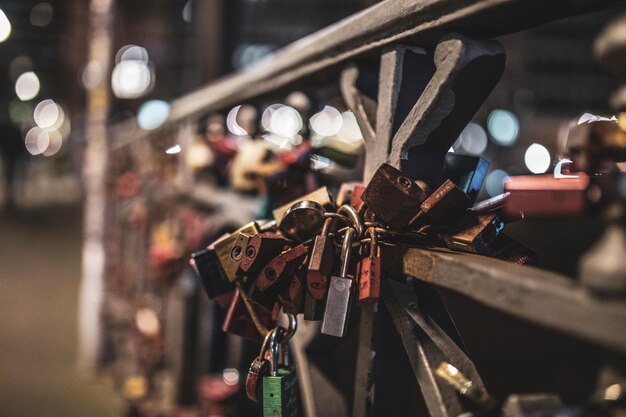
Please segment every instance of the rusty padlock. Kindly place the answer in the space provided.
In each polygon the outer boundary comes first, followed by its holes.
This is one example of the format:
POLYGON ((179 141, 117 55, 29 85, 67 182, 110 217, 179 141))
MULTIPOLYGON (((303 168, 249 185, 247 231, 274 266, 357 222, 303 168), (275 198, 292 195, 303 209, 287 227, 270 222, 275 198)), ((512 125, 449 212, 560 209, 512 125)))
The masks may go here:
POLYGON ((279 299, 285 313, 296 315, 304 312, 304 298, 306 290, 306 268, 300 268, 293 276, 287 287, 280 296, 279 299))
POLYGON ((284 279, 290 277, 302 264, 308 255, 308 251, 307 247, 301 244, 284 252, 272 259, 261 271, 257 277, 255 284, 259 290, 264 291, 280 282, 284 279))
MULTIPOLYGON (((427 216, 434 223, 440 225, 449 225, 458 220, 459 217, 462 216, 472 203, 469 197, 451 180, 446 180, 443 184, 434 191, 420 206, 421 213, 427 216)), ((418 214, 410 223, 414 223, 422 214, 418 214)))
POLYGON ((360 260, 357 268, 358 292, 357 303, 361 305, 372 304, 378 302, 380 296, 381 262, 380 249, 378 243, 378 237, 375 228, 372 227, 367 229, 367 232, 370 237, 370 243, 369 252, 366 257, 360 260))
POLYGON ((307 288, 312 297, 318 300, 323 300, 325 297, 329 278, 332 271, 334 254, 334 247, 332 239, 329 237, 329 233, 335 221, 331 216, 325 220, 321 233, 315 237, 314 243, 311 252, 309 264, 307 270, 307 288))
MULTIPOLYGON (((223 331, 240 336, 246 339, 254 341, 261 342, 263 338, 257 329, 243 299, 244 295, 237 288, 232 299, 222 326, 223 331)), ((260 308, 256 313, 262 324, 267 328, 271 328, 275 322, 272 318, 272 313, 260 308)))
POLYGON ((269 261, 282 252, 287 244, 287 240, 280 234, 267 232, 269 233, 260 233, 255 235, 250 239, 244 252, 243 257, 239 266, 240 270, 247 276, 257 276, 261 270, 269 261))
POLYGON ((389 225, 397 229, 401 229, 406 227, 420 210, 420 206, 428 195, 426 184, 414 181, 395 168, 387 164, 382 164, 372 178, 362 195, 362 199, 369 209, 370 209, 381 219, 389 225))

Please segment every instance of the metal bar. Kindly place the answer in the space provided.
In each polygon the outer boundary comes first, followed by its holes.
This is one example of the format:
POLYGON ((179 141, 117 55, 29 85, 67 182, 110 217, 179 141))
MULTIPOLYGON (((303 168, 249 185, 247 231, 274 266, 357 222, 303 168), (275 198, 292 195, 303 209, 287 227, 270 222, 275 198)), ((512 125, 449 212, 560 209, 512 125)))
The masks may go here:
POLYGON ((423 281, 458 292, 485 305, 515 316, 604 346, 611 349, 626 352, 626 333, 624 329, 626 322, 626 300, 595 297, 572 279, 550 272, 530 267, 516 265, 496 259, 475 255, 414 248, 406 248, 402 252, 389 250, 384 254, 388 261, 384 263, 391 267, 396 256, 401 256, 402 272, 423 281))
MULTIPOLYGON (((554 20, 608 7, 615 4, 619 4, 619 0, 553 0, 548 2, 539 0, 386 0, 291 44, 274 54, 243 71, 226 77, 173 101, 169 121, 158 130, 135 136, 132 140, 137 140, 154 134, 184 119, 197 117, 207 112, 225 108, 282 88, 311 75, 333 69, 353 58, 399 42, 427 46, 432 45, 446 33, 457 32, 474 37, 489 38, 526 29, 554 20)), ((114 132, 131 127, 135 121, 118 125, 114 132)), ((125 138, 124 143, 132 139, 125 138)))

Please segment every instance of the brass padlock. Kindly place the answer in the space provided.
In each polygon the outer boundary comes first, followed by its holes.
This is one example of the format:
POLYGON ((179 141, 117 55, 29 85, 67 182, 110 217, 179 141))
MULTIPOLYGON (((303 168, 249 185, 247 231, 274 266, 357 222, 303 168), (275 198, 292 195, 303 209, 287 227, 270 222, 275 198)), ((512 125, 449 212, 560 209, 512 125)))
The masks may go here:
POLYGON ((454 231, 447 233, 442 236, 445 243, 448 248, 465 252, 484 254, 488 254, 490 250, 490 246, 504 228, 504 224, 500 218, 494 213, 480 214, 468 213, 461 219, 460 223, 454 231))
POLYGON ((334 202, 331 195, 326 187, 324 186, 291 202, 273 210, 273 215, 275 220, 279 225, 282 220, 285 214, 293 205, 302 201, 313 201, 315 202, 324 208, 324 210, 334 210, 335 206, 334 202))
POLYGON ((243 259, 249 242, 252 239, 253 235, 243 232, 239 232, 236 237, 230 252, 225 271, 227 276, 233 281, 242 276, 244 272, 241 268, 240 265, 243 259))
POLYGON ((420 206, 427 197, 427 188, 424 184, 414 181, 395 168, 387 164, 383 164, 375 173, 362 195, 362 199, 368 207, 381 219, 389 225, 397 229, 401 229, 407 226, 420 210, 420 206))
POLYGON ((236 280, 236 276, 229 275, 227 271, 227 264, 231 253, 232 247, 240 232, 246 233, 252 235, 259 233, 259 230, 256 222, 250 222, 235 231, 227 237, 223 238, 214 244, 214 248, 220 263, 227 276, 228 280, 232 282, 236 280))
POLYGON ((299 242, 305 241, 316 235, 320 230, 324 222, 326 212, 323 206, 315 201, 305 200, 293 204, 285 213, 282 217, 279 223, 279 228, 285 236, 299 242))

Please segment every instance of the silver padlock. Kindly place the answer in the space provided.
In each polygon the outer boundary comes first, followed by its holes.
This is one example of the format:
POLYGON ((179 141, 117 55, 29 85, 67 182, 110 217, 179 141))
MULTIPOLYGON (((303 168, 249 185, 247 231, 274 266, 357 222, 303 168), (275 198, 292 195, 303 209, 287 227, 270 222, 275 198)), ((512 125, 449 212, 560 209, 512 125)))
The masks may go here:
POLYGON ((356 232, 353 228, 347 229, 343 238, 341 253, 341 266, 339 276, 332 276, 330 281, 321 331, 324 334, 339 337, 344 337, 347 330, 352 301, 352 296, 355 281, 347 277, 347 272, 350 260, 352 245, 356 232))

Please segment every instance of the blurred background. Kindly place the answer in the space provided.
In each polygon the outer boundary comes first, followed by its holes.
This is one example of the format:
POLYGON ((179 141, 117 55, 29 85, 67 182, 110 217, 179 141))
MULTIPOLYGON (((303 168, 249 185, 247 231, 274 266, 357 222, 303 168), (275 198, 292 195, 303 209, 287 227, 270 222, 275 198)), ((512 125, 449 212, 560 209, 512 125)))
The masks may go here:
MULTIPOLYGON (((232 138, 225 143, 236 151, 243 138, 258 135, 277 148, 297 149, 305 135, 317 151, 305 163, 323 182, 359 178, 362 137, 335 84, 319 85, 206 116, 188 129, 186 139, 175 135, 153 139, 150 150, 138 150, 148 131, 158 128, 169 115, 169 102, 224 75, 249 68, 286 45, 377 2, 370 0, 51 0, 0 0, 0 144, 2 171, 0 226, 0 415, 8 417, 35 416, 116 416, 128 407, 119 392, 132 391, 132 383, 119 368, 123 355, 112 332, 94 329, 93 323, 103 321, 94 303, 102 302, 85 276, 97 262, 99 249, 85 244, 94 238, 89 216, 101 209, 117 226, 107 230, 105 249, 121 258, 128 243, 119 231, 125 227, 116 217, 133 209, 150 217, 148 257, 159 267, 165 248, 155 243, 172 240, 171 213, 180 209, 180 197, 155 196, 155 189, 167 195, 169 186, 186 181, 239 190, 246 199, 240 206, 257 216, 264 193, 244 175, 240 184, 219 172, 223 149, 207 145, 212 139, 232 138), (137 186, 144 191, 139 205, 115 201, 134 196, 137 186), (159 176, 146 198, 143 176, 159 176), (93 170, 106 162, 108 177, 99 179, 93 170), (85 200, 87 193, 98 196, 98 180, 103 180, 102 199, 85 200), (178 164, 185 164, 193 179, 181 179, 178 164)), ((482 156, 492 164, 481 197, 500 195, 507 175, 550 172, 563 151, 569 128, 585 114, 613 117, 608 101, 619 85, 593 58, 593 42, 604 26, 626 8, 568 19, 499 39, 507 49, 507 68, 501 81, 451 151, 482 156)), ((554 222, 552 235, 541 234, 542 222, 511 232, 537 251, 555 249, 541 266, 573 275, 576 257, 589 246, 590 239, 578 239, 568 225, 554 222)), ((122 267, 107 260, 105 294, 129 294, 122 278, 143 273, 130 266, 122 267)), ((184 203, 202 213, 199 201, 209 204, 222 197, 213 190, 211 196, 184 203)), ((111 310, 125 310, 117 304, 106 308, 103 327, 112 326, 111 310)), ((578 232, 593 236, 599 233, 593 224, 581 224, 578 232)), ((214 234, 239 218, 211 225, 214 234)), ((201 236, 183 254, 203 246, 201 236)))

